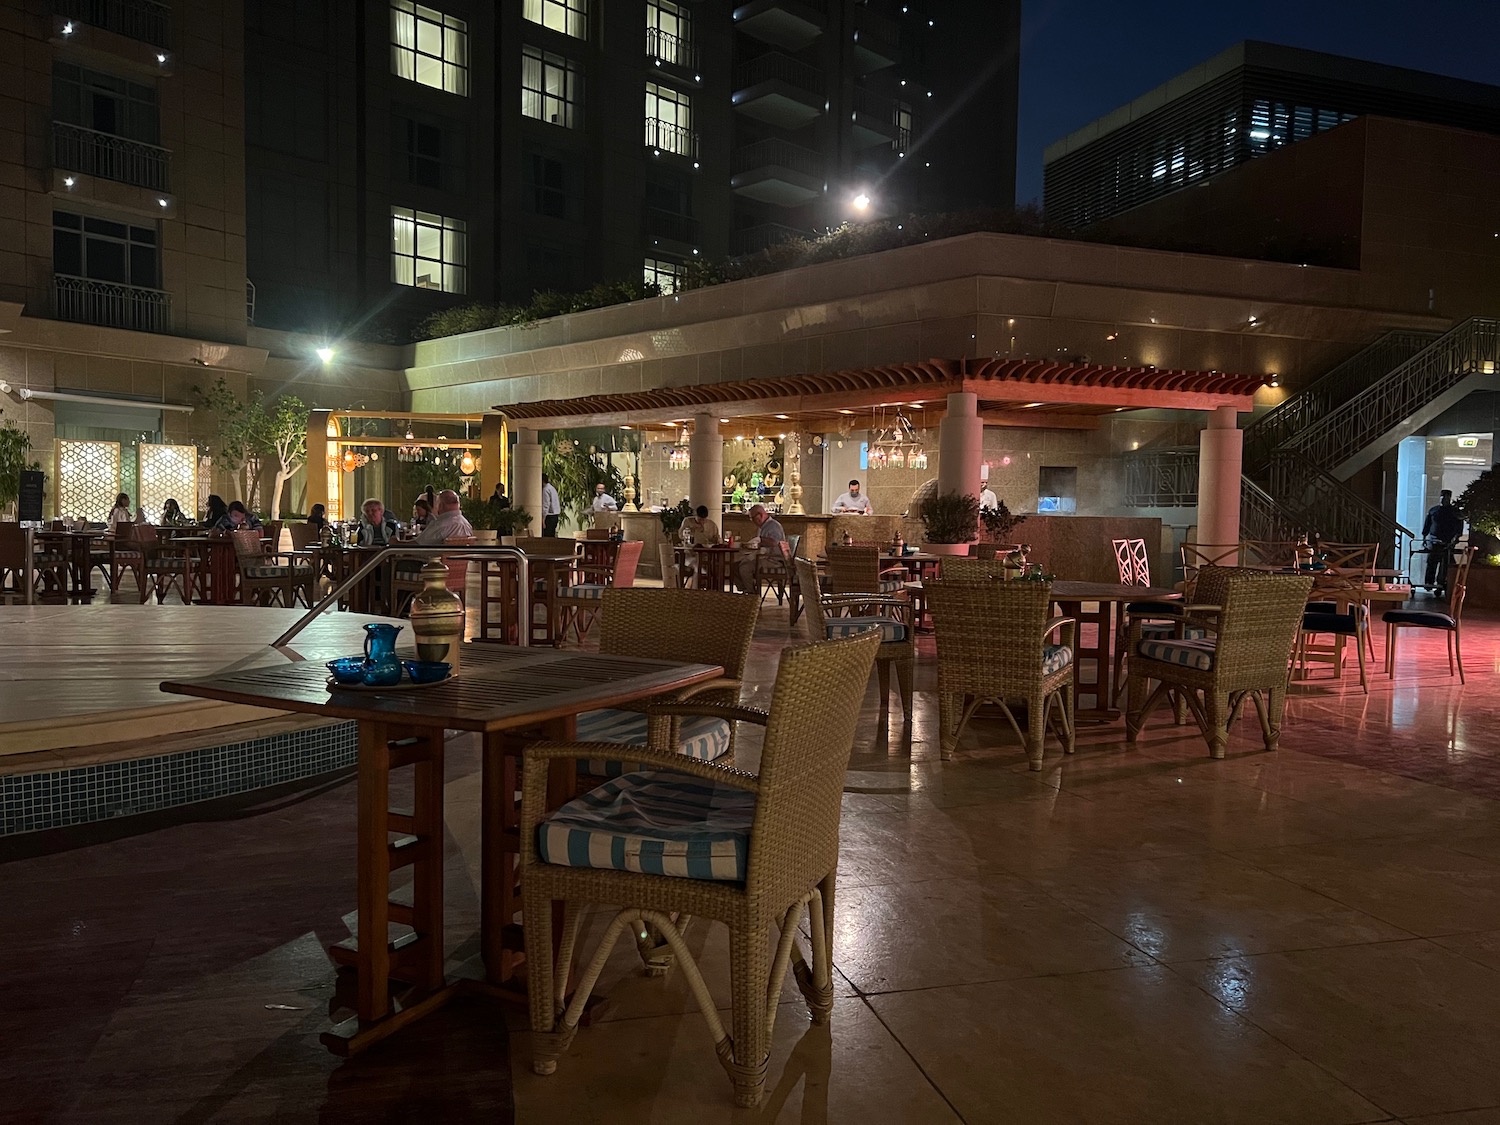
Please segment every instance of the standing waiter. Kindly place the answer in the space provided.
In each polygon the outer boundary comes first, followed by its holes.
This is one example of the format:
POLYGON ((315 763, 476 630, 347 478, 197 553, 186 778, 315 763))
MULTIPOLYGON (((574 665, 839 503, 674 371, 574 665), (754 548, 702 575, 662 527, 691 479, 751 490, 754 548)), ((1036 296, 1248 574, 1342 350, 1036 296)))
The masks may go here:
POLYGON ((1453 547, 1463 533, 1464 521, 1457 508, 1452 505, 1452 490, 1441 490, 1439 504, 1429 510, 1424 520, 1422 531, 1427 552, 1425 584, 1428 589, 1442 595, 1445 591, 1448 567, 1453 547))

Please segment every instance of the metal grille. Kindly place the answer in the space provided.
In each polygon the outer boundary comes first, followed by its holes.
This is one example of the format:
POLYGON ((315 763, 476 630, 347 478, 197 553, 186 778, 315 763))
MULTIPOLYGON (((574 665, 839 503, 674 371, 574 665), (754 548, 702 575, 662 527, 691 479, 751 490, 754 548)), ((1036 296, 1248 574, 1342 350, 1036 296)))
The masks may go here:
POLYGON ((104 522, 112 509, 121 484, 121 446, 119 442, 65 440, 57 440, 57 502, 59 515, 100 523, 104 522))
POLYGON ((735 158, 734 172, 746 172, 769 166, 777 166, 812 177, 822 177, 824 168, 823 157, 819 153, 777 138, 768 138, 738 149, 735 158))
POLYGON ((169 190, 169 151, 161 147, 63 122, 53 121, 53 161, 54 167, 164 192, 169 190))
POLYGON ((1198 504, 1198 455, 1196 451, 1180 451, 1166 450, 1133 453, 1126 458, 1125 503, 1138 507, 1192 507, 1198 504))
POLYGON ((149 514, 160 513, 167 498, 176 499, 189 511, 197 494, 197 468, 198 454, 195 446, 165 445, 142 443, 138 445, 138 504, 149 514))
POLYGON ((163 333, 170 331, 170 295, 164 291, 55 273, 54 278, 55 315, 58 319, 140 331, 163 333))
POLYGON ((699 153, 699 141, 697 132, 670 122, 654 118, 646 118, 645 123, 645 145, 653 149, 672 153, 696 160, 699 153))
POLYGON ((130 38, 160 47, 168 47, 170 43, 170 6, 157 0, 53 0, 53 9, 56 14, 130 38))

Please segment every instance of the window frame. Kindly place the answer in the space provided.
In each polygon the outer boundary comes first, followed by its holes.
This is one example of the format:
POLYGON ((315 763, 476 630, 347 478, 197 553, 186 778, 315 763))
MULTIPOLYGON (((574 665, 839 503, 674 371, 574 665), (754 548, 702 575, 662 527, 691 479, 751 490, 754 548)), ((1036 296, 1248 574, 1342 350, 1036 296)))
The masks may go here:
POLYGON ((94 281, 156 291, 162 291, 162 271, 161 236, 158 224, 139 224, 127 220, 105 219, 83 213, 53 209, 53 272, 94 281), (121 259, 124 266, 124 278, 89 273, 88 259, 90 243, 107 243, 121 247, 121 259), (75 274, 58 268, 57 242, 60 237, 77 237, 79 269, 75 274), (150 252, 151 274, 150 283, 137 277, 137 250, 150 252), (123 228, 127 233, 122 237, 90 227, 101 222, 123 228), (58 221, 62 218, 76 220, 76 226, 58 221), (150 238, 136 238, 143 234, 150 238))
POLYGON ((569 129, 582 127, 582 68, 574 59, 525 44, 522 49, 521 110, 523 117, 569 129), (563 92, 559 94, 549 90, 549 77, 557 73, 562 77, 563 92), (537 85, 527 85, 533 78, 530 63, 535 64, 537 85), (553 105, 561 107, 561 113, 548 112, 553 105), (528 102, 534 102, 535 112, 530 112, 528 102))
POLYGON ((391 210, 391 279, 394 284, 461 295, 467 294, 467 223, 463 220, 414 208, 392 205, 391 210), (423 231, 438 231, 437 257, 423 252, 423 231), (422 284, 421 266, 425 265, 436 267, 439 284, 422 284), (409 224, 410 250, 404 249, 401 244, 403 235, 402 224, 409 224), (408 277, 403 277, 403 264, 407 264, 408 277))
POLYGON ((470 89, 468 34, 466 21, 410 0, 390 0, 391 73, 400 78, 428 88, 467 97, 470 89), (438 41, 437 53, 433 53, 430 42, 424 47, 424 37, 434 33, 423 28, 435 28, 438 41), (438 81, 423 76, 424 60, 429 68, 435 64, 438 69, 438 81), (410 44, 401 42, 401 24, 410 20, 410 44))
POLYGON ((590 15, 590 0, 523 0, 523 19, 527 22, 576 39, 587 41, 590 15))
POLYGON ((643 262, 643 279, 646 284, 657 283, 661 296, 669 295, 680 291, 685 276, 686 262, 669 258, 664 258, 653 255, 645 255, 643 262))
POLYGON ((692 123, 693 117, 692 95, 669 85, 648 80, 645 84, 645 131, 644 142, 647 147, 696 160, 696 141, 692 123), (662 105, 676 107, 671 120, 661 115, 662 105))
POLYGON ((671 0, 647 0, 645 12, 646 18, 646 56, 675 66, 688 67, 693 66, 693 18, 691 9, 685 4, 671 0))

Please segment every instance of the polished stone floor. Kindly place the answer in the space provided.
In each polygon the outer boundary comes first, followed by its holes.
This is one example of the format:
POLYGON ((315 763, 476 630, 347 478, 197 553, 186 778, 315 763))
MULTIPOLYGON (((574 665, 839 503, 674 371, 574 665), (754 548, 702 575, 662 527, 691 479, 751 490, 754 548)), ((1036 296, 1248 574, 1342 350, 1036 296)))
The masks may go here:
MULTIPOLYGON (((836 954, 838 1000, 830 1027, 810 1028, 793 988, 784 988, 764 1106, 739 1112, 681 976, 645 980, 622 948, 603 977, 610 1002, 548 1079, 530 1074, 523 1021, 475 1001, 456 1005, 352 1062, 336 1060, 317 1045, 335 989, 324 947, 352 927, 354 787, 342 778, 302 791, 33 841, 0 869, 7 1013, 0 1063, 5 1122, 507 1121, 594 1122, 1342 1123, 1388 1121, 1500 1124, 1500 696, 1500 617, 1472 614, 1466 634, 1468 686, 1447 677, 1440 636, 1406 640, 1397 679, 1318 681, 1295 689, 1280 752, 1263 754, 1242 725, 1221 762, 1186 729, 1158 723, 1128 750, 1120 723, 1083 726, 1077 755, 1032 774, 1004 720, 977 720, 953 763, 937 762, 930 640, 921 667, 912 753, 876 739, 872 690, 846 786, 836 954)), ((476 754, 460 741, 448 765, 448 923, 455 958, 475 949, 478 823, 476 754)), ((764 700, 788 627, 769 605, 757 639, 752 695, 764 700)), ((720 930, 690 930, 715 994, 727 1005, 727 945, 720 930)))

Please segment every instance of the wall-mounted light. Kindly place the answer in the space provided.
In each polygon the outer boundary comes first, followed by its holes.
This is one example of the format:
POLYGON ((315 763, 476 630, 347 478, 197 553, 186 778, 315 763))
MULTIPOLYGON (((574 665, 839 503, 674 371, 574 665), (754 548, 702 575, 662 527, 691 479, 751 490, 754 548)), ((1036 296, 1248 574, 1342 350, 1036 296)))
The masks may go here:
POLYGON ((166 198, 158 198, 158 203, 160 207, 165 208, 169 207, 169 200, 166 198))
POLYGON ((336 354, 333 348, 324 346, 316 349, 316 354, 323 364, 327 365, 332 362, 336 354))
POLYGON ((165 53, 157 53, 156 60, 159 65, 165 65, 168 60, 168 55, 165 53))
POLYGON ((64 36, 71 36, 76 31, 73 21, 66 21, 61 29, 61 34, 64 36))
POLYGON ((66 188, 71 189, 76 185, 76 177, 66 176, 63 181, 66 188))

